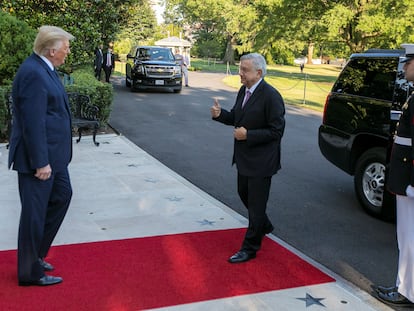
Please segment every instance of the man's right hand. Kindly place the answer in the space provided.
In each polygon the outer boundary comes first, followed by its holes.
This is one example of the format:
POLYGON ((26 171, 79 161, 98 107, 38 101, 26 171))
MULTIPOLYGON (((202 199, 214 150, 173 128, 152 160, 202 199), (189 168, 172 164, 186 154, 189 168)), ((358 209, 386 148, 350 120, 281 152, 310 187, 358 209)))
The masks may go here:
POLYGON ((221 108, 220 103, 219 105, 217 98, 216 100, 215 98, 214 103, 210 110, 211 111, 211 115, 213 118, 217 118, 219 117, 221 112, 221 108))
POLYGON ((35 177, 36 177, 41 180, 46 180, 50 178, 52 173, 52 170, 49 164, 47 166, 40 168, 36 169, 35 177))

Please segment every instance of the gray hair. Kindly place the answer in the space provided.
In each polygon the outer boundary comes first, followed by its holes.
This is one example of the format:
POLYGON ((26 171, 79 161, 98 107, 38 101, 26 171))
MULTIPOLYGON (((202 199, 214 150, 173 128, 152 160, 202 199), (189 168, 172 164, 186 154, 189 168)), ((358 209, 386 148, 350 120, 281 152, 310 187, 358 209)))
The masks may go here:
POLYGON ((266 61, 262 55, 258 53, 252 53, 244 55, 240 58, 241 62, 243 60, 251 60, 255 70, 260 70, 263 72, 262 73, 261 77, 263 78, 266 74, 267 73, 266 66, 266 61))
POLYGON ((36 54, 41 55, 45 55, 49 49, 59 49, 62 45, 64 40, 73 40, 74 36, 59 27, 45 25, 47 26, 41 26, 35 40, 33 49, 36 54))

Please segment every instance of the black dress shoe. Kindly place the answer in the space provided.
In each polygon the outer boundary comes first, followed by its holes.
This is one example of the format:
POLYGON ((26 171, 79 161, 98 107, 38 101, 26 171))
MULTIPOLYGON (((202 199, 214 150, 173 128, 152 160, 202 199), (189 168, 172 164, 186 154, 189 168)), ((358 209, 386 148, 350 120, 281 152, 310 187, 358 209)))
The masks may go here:
POLYGON ((274 229, 273 225, 269 225, 271 226, 266 227, 263 232, 264 234, 265 235, 271 233, 274 229))
POLYGON ((46 275, 45 276, 35 281, 29 281, 27 282, 23 281, 19 281, 19 286, 43 286, 54 285, 62 282, 64 280, 60 277, 58 277, 46 275))
POLYGON ((386 294, 387 293, 394 292, 398 292, 398 288, 395 286, 388 287, 377 285, 371 285, 371 288, 377 293, 381 292, 386 294))
POLYGON ((397 292, 398 291, 395 291, 386 293, 380 292, 378 292, 378 299, 386 303, 394 306, 407 307, 413 307, 414 303, 413 303, 404 296, 397 292))
POLYGON ((249 254, 245 251, 239 251, 229 258, 228 261, 231 263, 240 263, 245 262, 256 257, 256 255, 254 252, 253 254, 249 254))
POLYGON ((39 261, 41 265, 42 266, 44 271, 53 271, 54 269, 54 267, 49 263, 45 261, 44 260, 39 258, 39 261))

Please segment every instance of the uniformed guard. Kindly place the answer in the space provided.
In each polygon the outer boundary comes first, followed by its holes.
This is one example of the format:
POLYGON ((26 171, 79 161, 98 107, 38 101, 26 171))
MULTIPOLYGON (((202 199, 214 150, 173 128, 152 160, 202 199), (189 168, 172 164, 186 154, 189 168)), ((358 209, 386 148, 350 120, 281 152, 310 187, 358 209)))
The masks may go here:
MULTIPOLYGON (((374 287, 380 300, 389 304, 399 306, 409 306, 414 307, 414 196, 414 99, 414 91, 408 98, 402 109, 402 114, 399 122, 391 153, 388 178, 386 186, 388 190, 396 195, 397 231, 397 235, 399 254, 398 271, 395 286, 390 287, 376 286, 374 287)), ((406 53, 405 57, 402 61, 406 80, 412 82, 414 81, 414 44, 401 44, 406 53)))

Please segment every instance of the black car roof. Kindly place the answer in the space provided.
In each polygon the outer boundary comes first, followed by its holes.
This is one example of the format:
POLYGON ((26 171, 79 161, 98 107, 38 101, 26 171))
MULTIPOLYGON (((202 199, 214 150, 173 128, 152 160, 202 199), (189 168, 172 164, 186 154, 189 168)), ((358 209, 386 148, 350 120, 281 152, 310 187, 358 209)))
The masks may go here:
POLYGON ((155 46, 137 46, 133 48, 139 49, 141 48, 144 49, 171 49, 167 47, 155 46))

